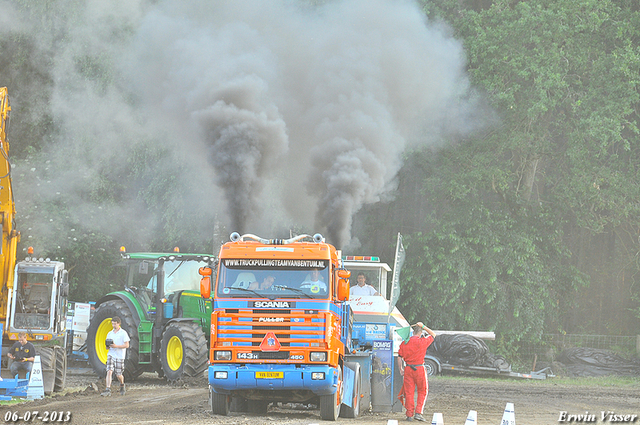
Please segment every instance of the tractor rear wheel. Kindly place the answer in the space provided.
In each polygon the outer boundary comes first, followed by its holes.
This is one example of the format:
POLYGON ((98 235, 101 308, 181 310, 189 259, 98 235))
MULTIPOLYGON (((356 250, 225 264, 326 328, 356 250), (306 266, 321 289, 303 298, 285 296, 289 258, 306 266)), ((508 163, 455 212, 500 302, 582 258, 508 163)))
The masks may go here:
POLYGON ((175 322, 170 324, 164 331, 161 344, 161 357, 162 369, 167 380, 172 381, 178 380, 184 377, 201 377, 207 366, 208 354, 208 346, 206 338, 199 323, 191 322, 175 322))
POLYGON ((119 299, 105 301, 97 309, 87 329, 87 349, 88 359, 94 371, 98 376, 103 377, 106 375, 106 365, 108 350, 105 345, 105 341, 108 333, 112 330, 111 318, 118 315, 122 321, 121 326, 127 333, 130 339, 125 366, 124 373, 125 381, 132 381, 144 371, 140 366, 138 360, 138 353, 139 341, 137 327, 134 322, 132 314, 125 302, 119 299))

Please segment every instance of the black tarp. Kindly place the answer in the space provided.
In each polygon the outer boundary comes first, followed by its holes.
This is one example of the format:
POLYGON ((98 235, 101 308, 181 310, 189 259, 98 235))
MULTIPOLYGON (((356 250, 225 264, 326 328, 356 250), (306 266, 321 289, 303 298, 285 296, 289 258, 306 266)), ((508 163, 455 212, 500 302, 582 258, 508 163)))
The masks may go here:
POLYGON ((632 376, 640 376, 640 359, 627 359, 609 350, 580 347, 564 349, 557 357, 557 361, 560 362, 567 375, 572 376, 600 376, 609 375, 632 376))
POLYGON ((464 334, 442 334, 437 336, 427 351, 427 353, 436 357, 443 362, 451 365, 488 367, 510 372, 510 365, 504 357, 490 353, 488 348, 484 341, 470 335, 464 334))

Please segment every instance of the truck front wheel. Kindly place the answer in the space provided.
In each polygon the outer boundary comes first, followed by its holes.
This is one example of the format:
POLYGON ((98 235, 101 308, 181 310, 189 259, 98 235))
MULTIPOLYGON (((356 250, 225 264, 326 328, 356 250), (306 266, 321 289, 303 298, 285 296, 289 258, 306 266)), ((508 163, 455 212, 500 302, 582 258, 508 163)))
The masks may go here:
POLYGON ((228 416, 230 409, 231 399, 231 395, 216 393, 210 387, 209 392, 209 396, 213 415, 214 414, 225 416, 228 416))
POLYGON ((193 377, 201 377, 206 369, 207 363, 208 345, 203 331, 199 324, 192 322, 176 322, 170 324, 163 333, 161 348, 162 369, 167 380, 172 381, 180 379, 184 376, 193 377))
POLYGON ((234 396, 231 401, 230 407, 230 411, 235 412, 243 413, 249 411, 249 405, 248 400, 242 397, 234 396))
POLYGON ((333 394, 329 395, 324 395, 320 396, 320 415, 323 420, 336 421, 339 415, 341 404, 341 389, 343 384, 342 379, 342 370, 340 366, 338 366, 339 374, 338 390, 336 390, 333 394))

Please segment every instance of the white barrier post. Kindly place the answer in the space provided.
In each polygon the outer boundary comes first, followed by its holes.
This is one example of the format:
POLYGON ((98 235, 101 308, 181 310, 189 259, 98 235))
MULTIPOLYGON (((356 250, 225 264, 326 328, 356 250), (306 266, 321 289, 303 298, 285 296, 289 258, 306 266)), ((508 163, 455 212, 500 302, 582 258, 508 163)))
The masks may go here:
POLYGON ((467 418, 465 422, 465 425, 476 425, 477 423, 477 411, 473 410, 470 410, 467 418))
POLYGON ((432 420, 432 425, 444 425, 443 416, 443 414, 441 413, 434 413, 432 420))
POLYGON ((501 425, 516 425, 515 416, 514 404, 512 403, 507 403, 504 412, 501 423, 501 425))
POLYGON ((31 372, 29 375, 29 381, 27 389, 27 399, 30 400, 44 398, 44 390, 42 369, 40 356, 36 354, 35 359, 31 372))

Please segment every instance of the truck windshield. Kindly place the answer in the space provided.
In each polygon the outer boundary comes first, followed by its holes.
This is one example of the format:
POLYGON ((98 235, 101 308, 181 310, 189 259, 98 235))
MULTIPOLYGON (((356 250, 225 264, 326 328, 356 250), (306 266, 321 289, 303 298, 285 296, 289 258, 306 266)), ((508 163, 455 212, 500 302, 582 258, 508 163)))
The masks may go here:
POLYGON ((329 271, 329 265, 327 261, 317 260, 228 260, 221 260, 220 270, 217 286, 217 293, 218 297, 235 298, 257 297, 274 298, 326 298, 328 293, 329 271), (265 267, 264 264, 272 265, 271 261, 286 265, 278 267, 265 267))

